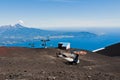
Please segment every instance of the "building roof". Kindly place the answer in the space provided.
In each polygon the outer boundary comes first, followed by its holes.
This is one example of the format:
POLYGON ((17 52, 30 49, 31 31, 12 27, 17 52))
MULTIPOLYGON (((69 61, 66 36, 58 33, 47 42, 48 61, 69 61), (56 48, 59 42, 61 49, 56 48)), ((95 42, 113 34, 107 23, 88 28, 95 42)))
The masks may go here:
POLYGON ((59 44, 64 44, 61 46, 67 46, 71 44, 68 42, 59 42, 59 44))

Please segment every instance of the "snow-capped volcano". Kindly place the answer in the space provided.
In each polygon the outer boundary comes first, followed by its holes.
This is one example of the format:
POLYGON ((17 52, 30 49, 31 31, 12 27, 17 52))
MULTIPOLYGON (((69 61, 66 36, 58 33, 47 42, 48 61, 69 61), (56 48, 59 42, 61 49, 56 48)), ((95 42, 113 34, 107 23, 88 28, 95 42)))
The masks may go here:
POLYGON ((33 35, 37 35, 43 30, 38 29, 25 27, 20 24, 16 23, 18 24, 12 25, 1 26, 0 29, 1 34, 0 35, 4 37, 5 36, 16 36, 16 37, 20 36, 24 37, 27 36, 25 37, 33 35))
POLYGON ((13 25, 9 25, 3 26, 0 27, 0 39, 1 43, 3 41, 9 40, 14 41, 18 40, 16 41, 21 40, 21 41, 24 40, 32 40, 38 38, 36 39, 40 39, 44 37, 48 36, 52 38, 62 38, 60 37, 64 38, 67 37, 67 38, 72 36, 73 37, 87 37, 87 38, 98 36, 96 34, 88 32, 65 32, 51 31, 43 30, 34 28, 30 28, 23 26, 22 25, 17 23, 18 24, 13 25))
POLYGON ((17 23, 17 24, 12 25, 8 25, 0 26, 0 29, 5 29, 18 28, 22 28, 23 26, 22 25, 17 23))

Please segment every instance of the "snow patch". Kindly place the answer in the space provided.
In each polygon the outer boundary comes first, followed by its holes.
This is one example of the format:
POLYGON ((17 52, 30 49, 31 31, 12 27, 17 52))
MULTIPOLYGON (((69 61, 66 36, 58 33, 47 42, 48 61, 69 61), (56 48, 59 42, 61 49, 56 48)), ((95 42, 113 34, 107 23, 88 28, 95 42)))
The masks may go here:
POLYGON ((97 49, 92 51, 92 52, 96 52, 104 49, 106 48, 101 48, 97 49))

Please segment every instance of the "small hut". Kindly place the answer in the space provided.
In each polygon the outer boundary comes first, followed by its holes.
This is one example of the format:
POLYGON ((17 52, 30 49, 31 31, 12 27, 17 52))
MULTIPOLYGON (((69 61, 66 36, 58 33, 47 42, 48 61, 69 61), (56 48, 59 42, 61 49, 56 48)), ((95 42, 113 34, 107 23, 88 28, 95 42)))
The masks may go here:
POLYGON ((58 48, 61 49, 67 49, 65 50, 70 49, 70 43, 66 42, 59 42, 58 44, 58 48))

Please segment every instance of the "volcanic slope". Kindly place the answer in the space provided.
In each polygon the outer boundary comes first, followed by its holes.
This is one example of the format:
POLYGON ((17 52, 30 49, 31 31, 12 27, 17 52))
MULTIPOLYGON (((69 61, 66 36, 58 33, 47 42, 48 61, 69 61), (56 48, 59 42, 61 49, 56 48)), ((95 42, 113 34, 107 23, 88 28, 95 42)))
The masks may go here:
POLYGON ((1 47, 0 50, 0 80, 119 80, 120 78, 120 58, 118 57, 110 57, 94 53, 88 52, 88 54, 83 56, 80 56, 80 64, 76 65, 71 65, 69 64, 64 60, 60 58, 56 57, 56 53, 60 51, 61 50, 53 48, 49 49, 39 49, 21 48, 17 48, 13 47, 9 48, 5 47, 1 47))
POLYGON ((98 51, 95 52, 103 55, 114 57, 117 56, 120 56, 120 42, 106 47, 104 47, 106 48, 98 51))

